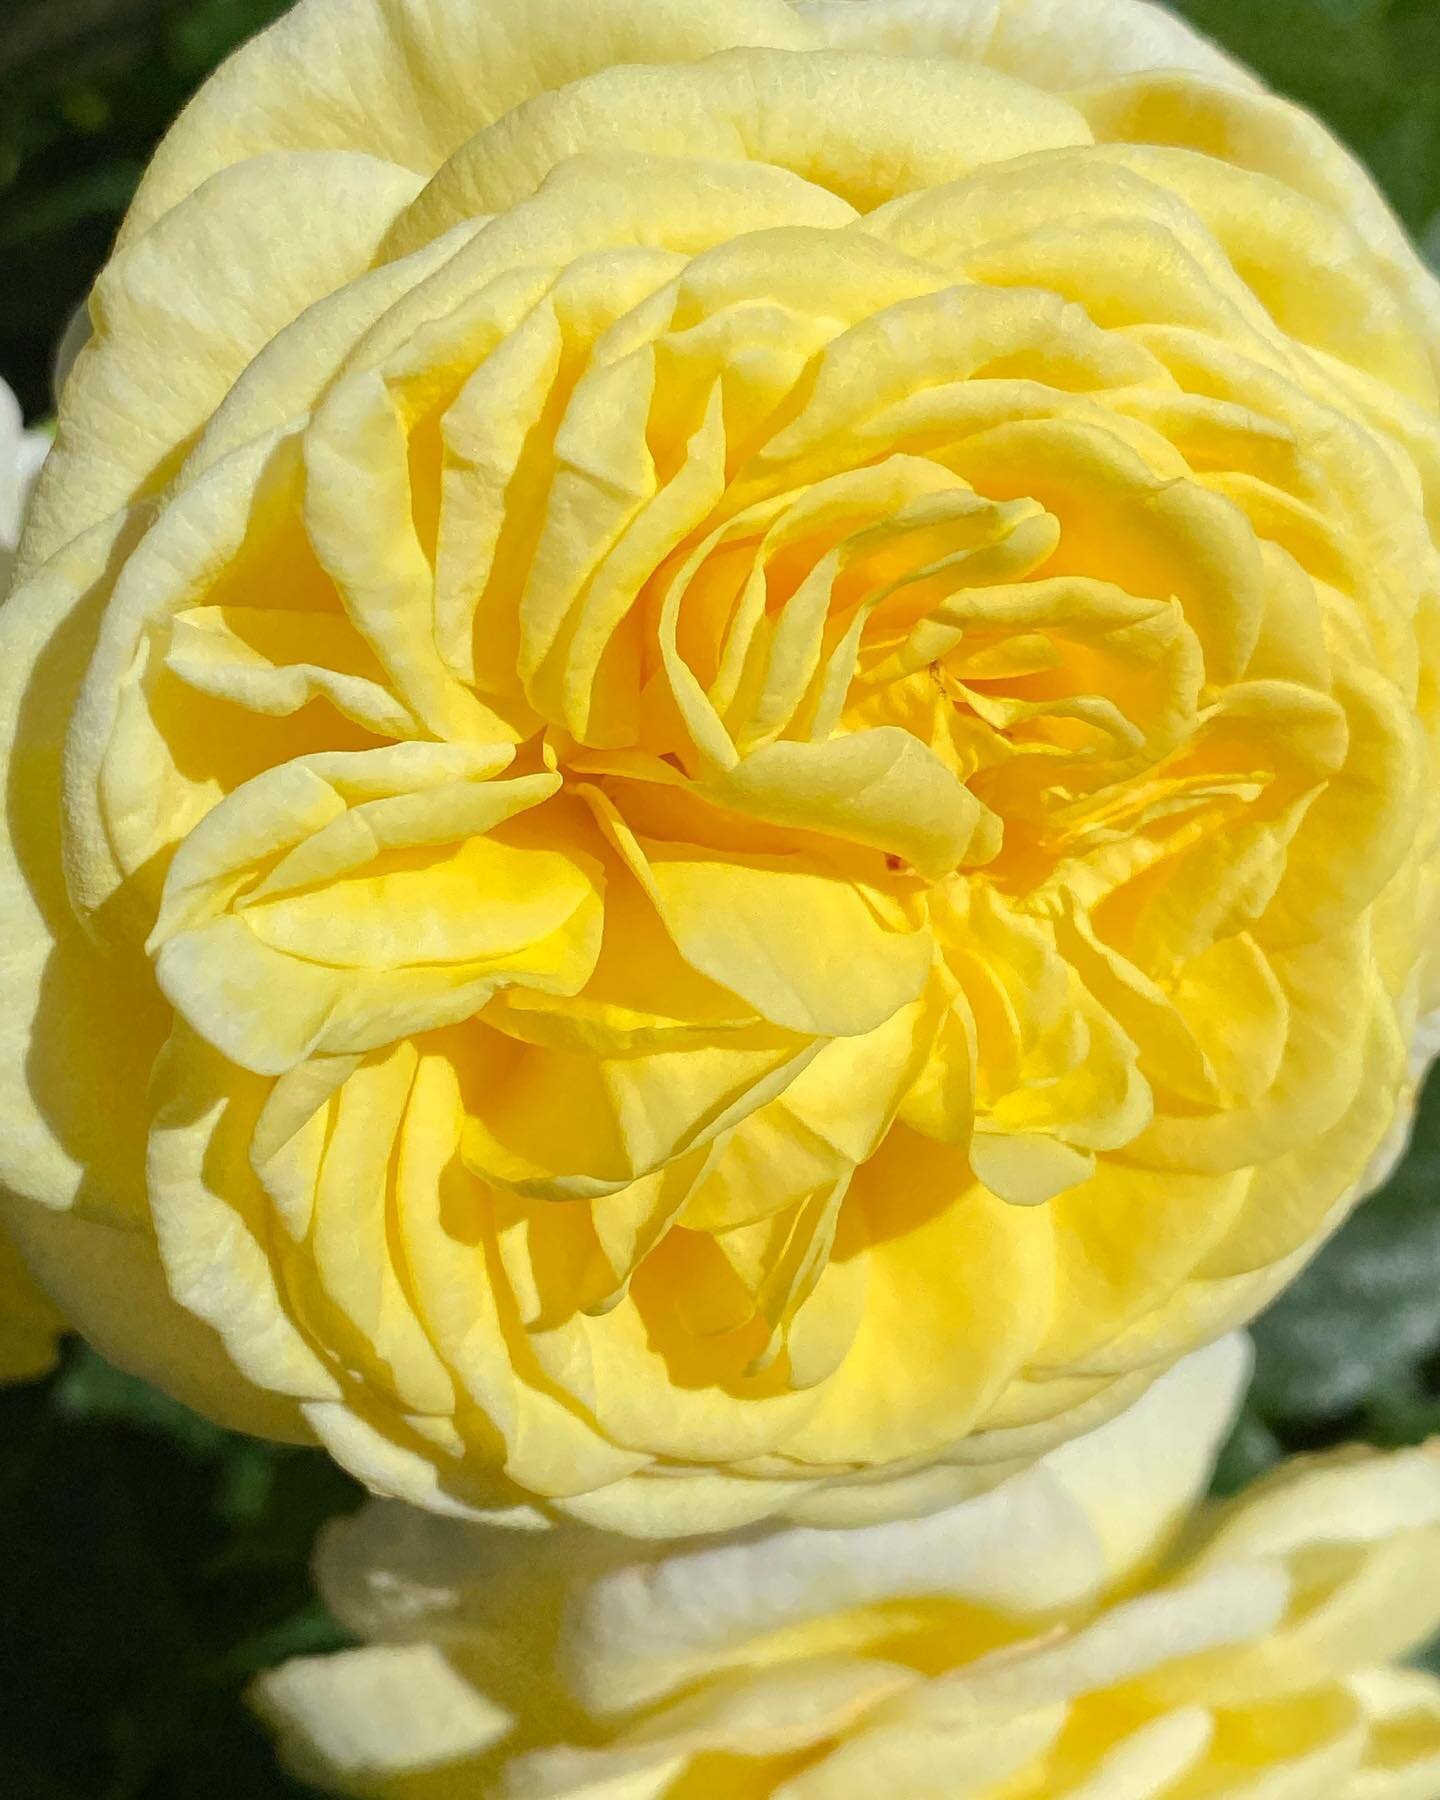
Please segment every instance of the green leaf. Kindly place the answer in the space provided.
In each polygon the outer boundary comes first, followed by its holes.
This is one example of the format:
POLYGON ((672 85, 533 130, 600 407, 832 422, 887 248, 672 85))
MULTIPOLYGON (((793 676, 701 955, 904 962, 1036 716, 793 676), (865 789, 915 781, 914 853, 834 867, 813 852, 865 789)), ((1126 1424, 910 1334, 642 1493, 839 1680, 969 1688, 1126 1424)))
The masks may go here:
POLYGON ((1274 1434, 1251 1404, 1247 1403, 1242 1410, 1218 1459, 1212 1477, 1210 1492, 1214 1498, 1227 1498, 1238 1492, 1273 1466, 1283 1456, 1283 1448, 1274 1434))
POLYGON ((0 1540, 9 1550, 1 1577, 3 1681, 0 1685, 0 1795, 12 1800, 301 1800, 311 1792, 280 1772, 265 1736, 241 1702, 242 1685, 271 1660, 347 1642, 315 1596, 310 1572, 315 1536, 324 1521, 358 1504, 360 1490, 320 1451, 258 1443, 211 1425, 74 1344, 52 1380, 0 1392, 0 1540))
POLYGON ((140 1379, 117 1369, 79 1341, 72 1345, 52 1389, 52 1405, 62 1417, 129 1424, 160 1434, 200 1456, 219 1455, 230 1441, 230 1435, 140 1379))
POLYGON ((1425 1669, 1440 1677, 1440 1636, 1438 1636, 1409 1659, 1413 1666, 1425 1669))

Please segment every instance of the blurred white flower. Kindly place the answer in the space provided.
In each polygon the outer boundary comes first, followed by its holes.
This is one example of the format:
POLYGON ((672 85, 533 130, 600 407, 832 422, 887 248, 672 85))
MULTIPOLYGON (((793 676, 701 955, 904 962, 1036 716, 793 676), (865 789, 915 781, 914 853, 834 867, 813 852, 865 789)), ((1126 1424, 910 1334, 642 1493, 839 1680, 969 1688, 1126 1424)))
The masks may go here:
POLYGON ((0 597, 8 591, 14 566, 16 548, 28 501, 51 441, 47 433, 25 430, 19 402, 6 383, 0 379, 0 597))
POLYGON ((717 1540, 643 1544, 573 1527, 529 1534, 436 1517, 394 1502, 374 1504, 326 1533, 317 1570, 323 1594, 364 1646, 335 1656, 296 1659, 262 1678, 254 1697, 294 1768, 321 1785, 378 1800, 866 1800, 886 1791, 909 1800, 1435 1800, 1440 1793, 1440 1681, 1394 1665, 1440 1623, 1440 1456, 1435 1448, 1294 1459, 1232 1501, 1208 1506, 1201 1497, 1249 1369, 1244 1340, 1229 1339, 1184 1361, 1127 1413, 984 1496, 930 1517, 847 1529, 765 1528, 717 1540))

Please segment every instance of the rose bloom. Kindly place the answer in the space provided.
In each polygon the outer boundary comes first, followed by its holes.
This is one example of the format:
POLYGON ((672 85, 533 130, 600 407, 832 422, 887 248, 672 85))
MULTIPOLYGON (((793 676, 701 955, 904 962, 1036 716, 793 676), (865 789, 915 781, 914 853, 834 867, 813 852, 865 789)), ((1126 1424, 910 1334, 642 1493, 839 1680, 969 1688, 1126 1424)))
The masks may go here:
POLYGON ((366 1647, 290 1663, 262 1678, 253 1696, 298 1772, 328 1787, 395 1800, 662 1800, 870 1800, 879 1792, 916 1800, 1220 1800, 1431 1800, 1440 1790, 1440 1679, 1387 1666, 1440 1623, 1440 1453, 1338 1453, 1289 1465, 1233 1503, 1195 1510, 1245 1372, 1244 1346, 1228 1340, 1179 1365, 1123 1416, 990 1493, 927 1519, 832 1531, 793 1527, 663 1551, 572 1527, 546 1535, 469 1525, 387 1502, 329 1529, 318 1560, 323 1591, 366 1647))
POLYGON ((372 1486, 438 1508, 560 1510, 641 1535, 934 1508, 1117 1410, 1178 1355, 1256 1311, 1354 1200, 1409 1114, 1416 1024, 1435 1000, 1437 292, 1362 172, 1325 132, 1159 11, 1127 0, 885 0, 792 6, 780 0, 308 0, 219 71, 162 144, 96 292, 0 633, 11 836, 3 849, 0 1173, 30 1262, 101 1348, 221 1418, 322 1442, 372 1486))
MULTIPOLYGON (((54 1363, 59 1316, 35 1288, 15 1250, 0 1227, 0 1382, 25 1379, 43 1373, 54 1363)), ((9 385, 0 379, 0 595, 8 588, 21 526, 35 477, 50 445, 44 432, 25 430, 20 407, 9 385)))

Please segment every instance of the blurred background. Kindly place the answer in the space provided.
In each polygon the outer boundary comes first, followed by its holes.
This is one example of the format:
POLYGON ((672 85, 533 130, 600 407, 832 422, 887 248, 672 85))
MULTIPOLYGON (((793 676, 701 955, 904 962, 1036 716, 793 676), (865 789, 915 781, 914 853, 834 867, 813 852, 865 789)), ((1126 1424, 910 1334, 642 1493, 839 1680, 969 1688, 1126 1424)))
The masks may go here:
MULTIPOLYGON (((319 1525, 359 1502, 359 1490, 320 1453, 262 1445, 215 1429, 73 1343, 47 1381, 0 1392, 0 1800, 295 1800, 309 1792, 279 1771, 239 1697, 253 1673, 288 1656, 340 1646, 344 1638, 311 1595, 307 1560, 319 1525)), ((33 421, 48 414, 54 347, 103 260, 122 211, 158 136, 202 79, 237 43, 285 10, 284 0, 0 0, 0 369, 33 421)), ((1364 1206, 1254 1331, 1259 1355, 1252 1393, 1216 1476, 1221 1491, 1238 1489, 1283 1454, 1356 1437, 1395 1446, 1440 1433, 1440 1080, 1430 1083, 1409 1157, 1389 1187, 1364 1206)), ((1367 161, 1420 245, 1440 263, 1440 0, 1183 0, 1178 9, 1285 92, 1320 113, 1367 161)))

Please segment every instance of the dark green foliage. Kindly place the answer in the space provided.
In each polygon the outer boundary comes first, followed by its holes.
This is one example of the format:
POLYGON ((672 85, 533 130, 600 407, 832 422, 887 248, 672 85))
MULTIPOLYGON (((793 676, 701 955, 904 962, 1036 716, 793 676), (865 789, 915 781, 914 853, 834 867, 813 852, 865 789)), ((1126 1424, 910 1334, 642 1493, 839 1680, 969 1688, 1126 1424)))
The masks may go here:
MULTIPOLYGON (((264 1446, 217 1430, 75 1345, 50 1381, 0 1394, 0 1795, 6 1800, 302 1800, 306 1791, 283 1777, 238 1696, 255 1669, 343 1641, 311 1591, 307 1564, 323 1519, 356 1504, 359 1491, 318 1452, 264 1446)), ((48 411, 52 348, 103 257, 139 172, 167 121, 227 50, 284 10, 284 0, 0 0, 0 367, 33 417, 48 411)), ((1392 1446, 1440 1432, 1440 1080, 1431 1083, 1411 1154, 1393 1182, 1353 1218, 1256 1328, 1256 1382, 1217 1472, 1216 1491, 1232 1493, 1287 1452, 1357 1437, 1392 1446)), ((1180 0, 1179 9, 1284 90, 1319 111, 1374 168, 1409 227, 1440 256, 1440 0, 1180 0)))
POLYGON ((263 1737, 238 1703, 239 1688, 255 1670, 287 1655, 336 1647, 345 1640, 313 1598, 306 1565, 322 1520, 356 1504, 355 1486, 318 1453, 270 1447, 217 1430, 75 1345, 50 1383, 0 1394, 0 1542, 7 1546, 0 1592, 0 1791, 14 1800, 184 1800, 241 1795, 302 1796, 275 1769, 263 1737))
POLYGON ((0 1546, 0 1792, 9 1800, 226 1800, 233 1795, 302 1800, 307 1791, 280 1775, 262 1734, 239 1702, 239 1690, 255 1671, 289 1655, 333 1649, 346 1641, 313 1596, 307 1568, 315 1535, 322 1521, 357 1504, 359 1490, 319 1452, 264 1445, 221 1431, 107 1365, 77 1343, 49 1382, 0 1393, 0 1546))
POLYGON ((286 0, 0 0, 0 368, 31 416, 49 411, 50 363, 57 337, 102 262, 122 212, 159 135, 210 69, 238 43, 285 10, 286 0))

